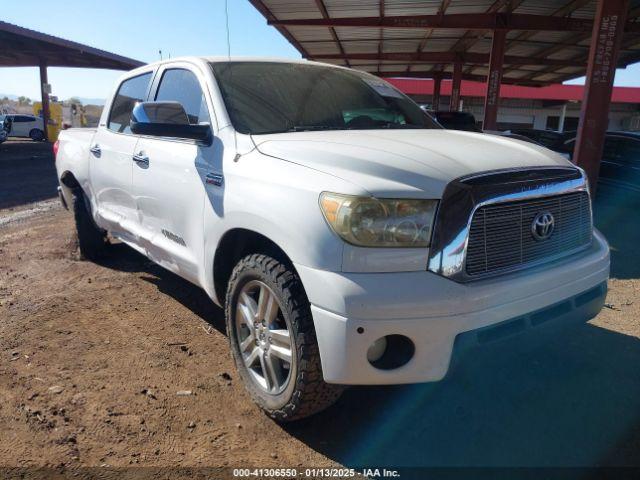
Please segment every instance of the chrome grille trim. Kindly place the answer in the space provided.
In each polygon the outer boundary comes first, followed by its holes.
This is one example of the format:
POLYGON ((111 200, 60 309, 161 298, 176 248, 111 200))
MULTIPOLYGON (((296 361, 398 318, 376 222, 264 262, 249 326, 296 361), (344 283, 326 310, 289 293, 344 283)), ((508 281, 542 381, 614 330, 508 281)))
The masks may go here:
POLYGON ((484 206, 476 210, 471 223, 465 263, 466 274, 475 278, 522 269, 567 256, 587 248, 591 243, 592 232, 590 199, 587 192, 583 191, 537 199, 484 206), (555 230, 548 240, 536 241, 531 234, 531 224, 536 214, 543 210, 551 212, 556 220, 555 230))
MULTIPOLYGON (((485 275, 468 275, 466 271, 466 260, 471 224, 477 210, 485 206, 540 199, 584 191, 588 196, 588 183, 584 172, 576 167, 534 167, 525 169, 513 169, 488 172, 454 180, 447 185, 437 212, 429 255, 428 270, 459 282, 467 282, 490 276, 506 273, 505 271, 491 272, 485 275)), ((531 264, 515 267, 512 271, 528 268, 531 264)), ((553 261, 552 257, 543 261, 553 261)))

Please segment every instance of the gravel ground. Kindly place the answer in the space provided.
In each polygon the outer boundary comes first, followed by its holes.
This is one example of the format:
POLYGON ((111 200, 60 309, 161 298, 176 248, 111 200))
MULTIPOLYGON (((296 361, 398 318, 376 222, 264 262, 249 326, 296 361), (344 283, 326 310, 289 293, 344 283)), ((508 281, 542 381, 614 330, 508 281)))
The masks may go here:
POLYGON ((637 209, 625 196, 601 191, 596 221, 612 241, 614 263, 607 308, 590 323, 533 345, 521 337, 469 354, 442 383, 415 386, 350 388, 335 406, 314 418, 284 427, 274 424, 254 407, 238 380, 229 354, 222 313, 200 289, 161 269, 124 245, 115 244, 100 265, 78 260, 74 251, 72 216, 54 203, 24 203, 52 197, 43 187, 3 188, 31 164, 8 160, 0 157, 0 454, 0 466, 46 467, 107 466, 195 467, 200 466, 403 466, 640 466, 640 270, 636 246, 640 237, 628 220, 637 209), (611 205, 624 197, 626 208, 611 205))

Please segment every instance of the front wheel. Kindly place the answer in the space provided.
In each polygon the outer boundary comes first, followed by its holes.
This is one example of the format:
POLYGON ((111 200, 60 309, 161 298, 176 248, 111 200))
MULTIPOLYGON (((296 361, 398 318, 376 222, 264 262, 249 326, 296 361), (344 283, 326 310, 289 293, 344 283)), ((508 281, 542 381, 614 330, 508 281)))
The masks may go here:
POLYGON ((253 399, 264 412, 277 421, 284 422, 296 420, 315 414, 333 404, 342 393, 343 387, 325 383, 323 379, 317 342, 309 303, 300 280, 293 268, 267 255, 253 254, 242 259, 234 269, 227 289, 225 313, 226 325, 233 356, 241 378, 253 399))
POLYGON ((42 141, 44 138, 44 133, 42 130, 38 129, 32 129, 29 134, 29 137, 34 141, 42 141))

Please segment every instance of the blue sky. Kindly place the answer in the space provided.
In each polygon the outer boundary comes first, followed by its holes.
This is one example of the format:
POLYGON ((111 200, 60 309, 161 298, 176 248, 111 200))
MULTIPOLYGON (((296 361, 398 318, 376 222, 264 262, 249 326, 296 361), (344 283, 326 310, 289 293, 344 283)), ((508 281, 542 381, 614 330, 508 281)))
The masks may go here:
MULTIPOLYGON (((226 55, 227 49, 224 8, 225 0, 111 0, 107 1, 65 0, 58 2, 39 0, 21 0, 7 3, 3 8, 2 20, 147 62, 159 59, 158 49, 166 56, 199 55, 226 55)), ((263 17, 245 0, 228 0, 231 38, 231 51, 233 55, 273 56, 299 58, 299 54, 274 28, 267 26, 263 17)), ((101 70, 49 68, 49 78, 54 94, 62 98, 73 96, 96 98, 106 98, 119 72, 101 70)), ((38 99, 39 91, 37 70, 29 68, 0 68, 0 93, 22 95, 38 99)), ((616 74, 616 86, 640 86, 640 63, 620 71, 616 74)), ((584 83, 583 78, 570 83, 584 83)))

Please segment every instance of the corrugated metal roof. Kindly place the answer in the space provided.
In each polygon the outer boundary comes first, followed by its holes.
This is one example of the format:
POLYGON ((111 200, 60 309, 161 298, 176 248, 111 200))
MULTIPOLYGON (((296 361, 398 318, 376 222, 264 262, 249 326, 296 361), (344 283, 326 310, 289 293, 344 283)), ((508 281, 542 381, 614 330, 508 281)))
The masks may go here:
POLYGON ((0 21, 0 66, 38 66, 42 59, 50 66, 56 66, 88 68, 100 68, 122 70, 129 70, 141 66, 142 62, 71 41, 0 21))
MULTIPOLYGON (((555 17, 558 30, 510 30, 507 35, 506 56, 514 58, 515 63, 505 63, 503 82, 535 85, 561 82, 585 74, 591 34, 584 22, 593 21, 598 0, 249 0, 296 47, 305 58, 362 69, 373 73, 392 72, 411 76, 422 75, 426 76, 451 71, 450 63, 438 62, 439 54, 458 54, 467 53, 484 55, 466 63, 464 68, 465 78, 487 73, 486 61, 491 49, 491 29, 438 28, 439 23, 432 28, 412 24, 412 20, 432 16, 438 18, 461 16, 466 18, 465 26, 476 17, 488 21, 490 15, 498 15, 501 19, 524 15, 555 17), (413 57, 400 59, 395 54, 417 54, 413 57), (429 54, 429 58, 419 57, 420 52, 429 54), (559 64, 547 65, 552 60, 559 64), (573 27, 563 28, 571 22, 573 27), (404 25, 398 27, 399 19, 404 25)), ((625 33, 619 61, 620 68, 640 60, 640 0, 630 0, 630 12, 628 21, 634 23, 632 31, 625 33)))

